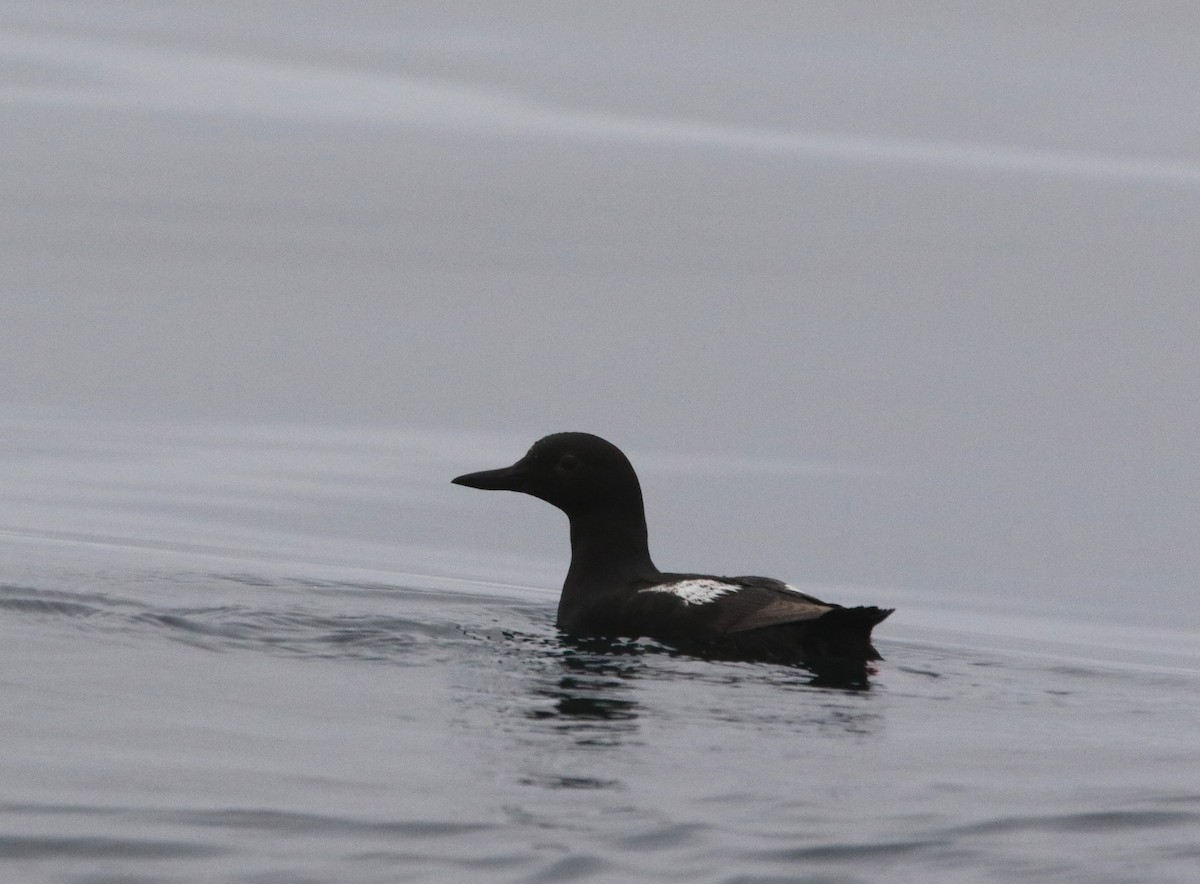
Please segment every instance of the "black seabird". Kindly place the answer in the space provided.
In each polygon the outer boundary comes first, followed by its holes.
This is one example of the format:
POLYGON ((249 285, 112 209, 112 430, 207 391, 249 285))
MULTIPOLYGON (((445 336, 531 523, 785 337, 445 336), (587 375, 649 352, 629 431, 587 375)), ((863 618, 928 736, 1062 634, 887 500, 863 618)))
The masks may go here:
POLYGON ((557 626, 571 636, 648 637, 688 652, 720 658, 806 663, 843 660, 865 661, 882 659, 870 641, 871 629, 893 611, 876 607, 846 607, 818 600, 780 581, 762 577, 723 577, 697 574, 661 572, 650 559, 642 493, 633 465, 615 445, 587 433, 558 433, 538 440, 521 460, 509 467, 458 476, 453 483, 479 489, 520 491, 537 497, 563 510, 570 520, 571 562, 558 607, 557 626))

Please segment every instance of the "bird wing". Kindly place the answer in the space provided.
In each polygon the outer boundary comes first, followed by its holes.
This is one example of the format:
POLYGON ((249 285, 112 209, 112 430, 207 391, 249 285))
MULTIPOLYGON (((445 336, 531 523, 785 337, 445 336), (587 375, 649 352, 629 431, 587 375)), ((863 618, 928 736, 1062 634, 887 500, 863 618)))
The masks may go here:
POLYGON ((739 590, 724 596, 720 600, 718 615, 713 625, 719 632, 734 633, 775 625, 818 619, 838 606, 825 603, 774 579, 757 577, 724 578, 740 586, 739 590))

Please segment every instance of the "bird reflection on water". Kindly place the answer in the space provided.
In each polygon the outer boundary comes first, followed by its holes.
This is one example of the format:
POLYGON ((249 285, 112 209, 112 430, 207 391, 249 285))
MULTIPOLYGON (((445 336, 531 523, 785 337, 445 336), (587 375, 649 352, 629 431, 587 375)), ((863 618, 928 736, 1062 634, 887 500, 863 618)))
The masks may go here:
MULTIPOLYGON (((659 644, 619 639, 562 637, 560 652, 555 657, 556 666, 538 679, 531 693, 536 699, 552 701, 550 705, 541 704, 525 713, 530 720, 549 723, 562 732, 574 735, 580 744, 611 745, 637 730, 636 722, 642 710, 633 693, 640 678, 662 678, 669 673, 650 665, 651 658, 676 657, 691 663, 692 656, 659 644)), ((715 679, 722 684, 736 684, 753 679, 766 684, 790 687, 832 689, 838 692, 861 692, 869 690, 872 669, 861 663, 840 661, 822 666, 752 666, 750 671, 727 672, 715 670, 698 680, 715 679)), ((695 673, 678 672, 678 676, 692 682, 698 681, 695 673)))
POLYGON ((576 735, 578 742, 588 745, 612 744, 636 730, 638 703, 632 697, 632 681, 644 673, 645 665, 642 658, 648 649, 634 642, 599 639, 564 640, 562 653, 557 657, 558 671, 548 673, 533 689, 533 696, 552 701, 550 706, 540 706, 527 712, 531 720, 552 722, 558 730, 576 735))
MULTIPOLYGON (((865 673, 852 673, 849 682, 829 687, 830 676, 796 666, 705 660, 649 641, 570 638, 553 632, 541 612, 532 612, 528 630, 469 630, 473 641, 463 649, 474 661, 460 672, 453 695, 462 710, 455 720, 480 736, 476 745, 492 776, 507 770, 511 783, 554 794, 582 790, 628 793, 632 782, 671 776, 691 751, 718 741, 745 748, 776 739, 783 748, 781 763, 808 736, 851 740, 872 739, 884 731, 886 695, 869 691, 865 673)), ((721 762, 723 771, 754 763, 730 755, 721 762)), ((540 799, 522 798, 519 806, 528 810, 540 799)), ((500 619, 510 622, 518 618, 510 611, 500 619)), ((548 826, 558 811, 547 815, 548 826)))

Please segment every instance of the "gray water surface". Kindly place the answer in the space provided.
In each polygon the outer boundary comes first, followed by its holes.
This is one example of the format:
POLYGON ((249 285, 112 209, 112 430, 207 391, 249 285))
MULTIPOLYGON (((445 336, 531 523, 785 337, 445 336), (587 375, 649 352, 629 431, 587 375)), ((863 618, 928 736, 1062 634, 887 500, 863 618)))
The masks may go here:
MULTIPOLYGON (((823 687, 801 668, 695 660, 643 642, 607 647, 569 643, 553 628, 555 585, 565 567, 565 519, 556 523, 545 558, 506 558, 493 544, 511 525, 473 531, 482 497, 447 484, 461 448, 492 449, 479 438, 277 428, 182 430, 140 425, 54 424, 8 463, 0 604, 6 713, 0 871, 13 881, 54 881, 745 880, 1188 880, 1200 849, 1195 644, 1178 630, 1077 627, 1029 618, 1023 636, 1004 617, 930 608, 917 597, 877 630, 883 655, 865 691, 823 687), (419 555, 382 537, 412 519, 429 525, 419 555), (353 519, 376 505, 378 537, 353 519)), ((821 590, 841 601, 883 593, 885 588, 841 586, 821 590)))
POLYGON ((1196 6, 1176 3, 720 3, 203 2, 12 0, 0 8, 0 879, 25 882, 522 880, 1193 881, 1198 857, 1200 614, 1200 407, 1200 160, 1196 6), (866 690, 831 690, 797 669, 696 661, 641 644, 607 649, 563 643, 551 621, 568 554, 563 516, 534 499, 451 487, 450 476, 514 462, 538 436, 565 429, 600 433, 630 453, 644 484, 654 561, 671 570, 776 576, 824 599, 897 608, 877 632, 884 657, 866 690))

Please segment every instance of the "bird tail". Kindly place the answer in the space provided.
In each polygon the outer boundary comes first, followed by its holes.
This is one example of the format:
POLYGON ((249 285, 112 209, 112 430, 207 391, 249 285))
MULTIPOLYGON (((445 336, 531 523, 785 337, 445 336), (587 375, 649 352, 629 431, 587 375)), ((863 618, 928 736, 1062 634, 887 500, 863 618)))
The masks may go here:
POLYGON ((881 656, 871 643, 871 633, 874 627, 888 617, 895 610, 869 606, 848 608, 840 607, 834 608, 819 618, 820 630, 814 630, 813 638, 818 646, 817 653, 822 656, 855 658, 868 661, 881 660, 881 656))

